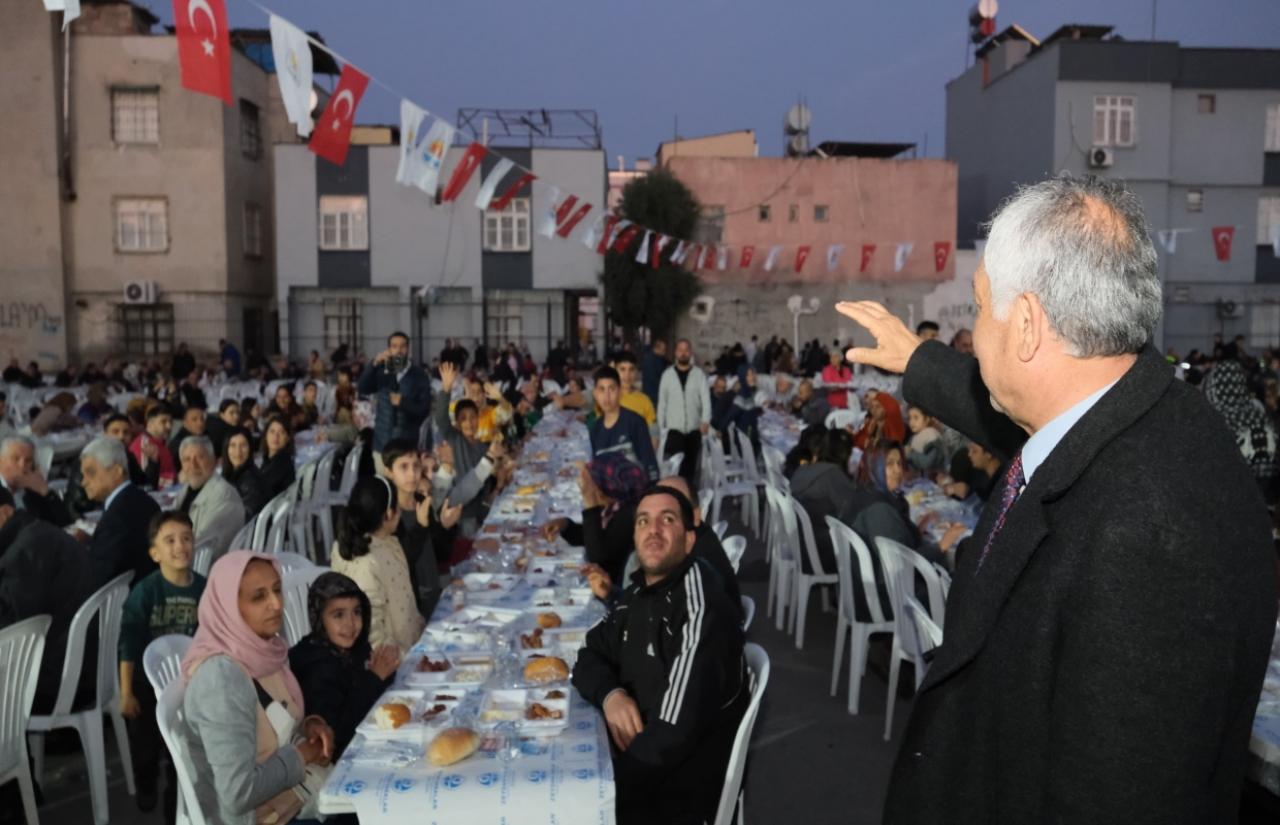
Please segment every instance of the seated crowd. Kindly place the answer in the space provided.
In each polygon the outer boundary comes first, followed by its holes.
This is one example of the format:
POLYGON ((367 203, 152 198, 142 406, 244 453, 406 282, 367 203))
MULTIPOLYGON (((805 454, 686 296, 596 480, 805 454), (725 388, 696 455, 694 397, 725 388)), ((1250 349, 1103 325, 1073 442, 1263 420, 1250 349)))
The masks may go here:
MULTIPOLYGON (((89 400, 74 412, 63 398, 30 416, 33 435, 62 428, 64 414, 100 431, 69 466, 63 495, 37 466, 37 441, 12 427, 0 412, 0 628, 41 613, 53 616, 38 680, 34 712, 48 712, 57 693, 71 616, 91 594, 121 573, 133 573, 121 625, 118 675, 142 810, 156 805, 161 752, 153 692, 141 672, 142 653, 154 638, 176 633, 194 637, 183 662, 185 729, 199 804, 209 822, 280 822, 317 817, 316 796, 328 769, 387 686, 435 610, 451 565, 496 544, 479 532, 491 505, 512 481, 520 445, 548 409, 576 411, 587 424, 593 458, 581 468, 582 520, 555 518, 540 526, 544 537, 584 547, 591 590, 610 610, 589 635, 572 674, 573 685, 604 714, 612 742, 619 822, 701 822, 713 819, 733 738, 750 697, 738 581, 719 538, 702 517, 697 497, 702 437, 728 442, 734 430, 760 450, 764 411, 794 417, 804 429, 782 464, 791 492, 817 526, 831 515, 868 541, 885 536, 945 564, 966 528, 913 522, 903 489, 912 479, 929 480, 958 501, 984 501, 1003 472, 999 457, 944 426, 922 408, 904 407, 895 391, 871 389, 859 396, 842 346, 808 342, 799 354, 779 338, 726 348, 704 371, 682 339, 670 364, 658 339, 639 357, 624 345, 585 378, 561 343, 541 370, 518 348, 467 350, 451 341, 429 367, 413 363, 408 335, 394 333, 377 357, 327 367, 315 352, 304 370, 241 355, 224 342, 218 367, 200 370, 184 345, 167 368, 110 363, 59 376, 59 387, 90 382, 89 400), (371 459, 339 514, 334 545, 310 554, 331 566, 311 584, 306 605, 311 630, 290 649, 284 641, 282 571, 276 559, 233 547, 235 536, 274 498, 296 482, 294 436, 304 430, 345 444, 359 437, 371 459), (261 384, 274 374, 303 383, 300 403, 286 382, 269 397, 226 398, 209 412, 205 391, 242 374, 261 384), (119 412, 108 402, 107 387, 145 391, 119 412), (167 511, 147 492, 177 484, 183 490, 167 511), (361 397, 373 402, 371 429, 359 433, 361 397), (197 550, 211 550, 207 579, 193 568, 197 550), (319 386, 333 390, 333 404, 320 404, 319 386), (662 467, 681 452, 678 474, 662 467)), ((1193 352, 1182 370, 1240 434, 1242 449, 1264 491, 1276 494, 1280 355, 1250 359, 1241 343, 1217 344, 1211 356, 1193 352)), ((38 371, 11 365, 4 378, 24 386, 39 386, 38 371)), ((819 564, 836 569, 829 535, 816 529, 819 564)), ((170 768, 164 805, 172 817, 175 785, 170 768)), ((93 668, 85 668, 80 693, 95 691, 93 668)), ((925 321, 916 332, 934 338, 938 327, 925 321)), ((951 346, 972 347, 962 329, 951 346)))

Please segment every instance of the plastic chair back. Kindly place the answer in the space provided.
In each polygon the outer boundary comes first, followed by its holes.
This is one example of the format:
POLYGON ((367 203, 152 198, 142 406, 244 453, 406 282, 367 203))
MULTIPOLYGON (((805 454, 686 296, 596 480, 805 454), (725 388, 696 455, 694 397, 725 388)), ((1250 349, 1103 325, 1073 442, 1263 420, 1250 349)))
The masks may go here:
POLYGON ((316 566, 312 561, 303 555, 293 552, 281 552, 275 554, 275 558, 281 569, 282 573, 293 570, 310 568, 316 566))
POLYGON ((256 532, 256 526, 261 514, 259 514, 248 519, 246 523, 233 538, 229 549, 256 549, 253 545, 253 539, 256 532))
POLYGON ((311 488, 303 491, 305 496, 315 499, 331 492, 333 463, 336 459, 336 450, 328 450, 318 460, 311 488))
POLYGON ((328 572, 327 568, 309 566, 285 570, 282 579, 282 588, 284 592, 284 606, 285 620, 284 633, 287 644, 291 647, 312 631, 308 611, 308 593, 311 583, 323 573, 328 572))
MULTIPOLYGON (((212 546, 205 544, 196 548, 193 558, 192 569, 197 573, 203 576, 207 577, 212 563, 212 546)), ((235 546, 234 540, 231 546, 235 546)))
POLYGON ((842 409, 837 409, 830 412, 825 421, 825 426, 829 429, 842 429, 847 427, 858 428, 865 417, 865 413, 858 410, 842 409))
POLYGON ((713 531, 719 540, 723 541, 725 535, 729 526, 728 520, 722 520, 714 524, 713 531))
POLYGON ((840 611, 849 621, 855 621, 854 587, 860 588, 869 611, 871 624, 883 624, 893 621, 893 604, 883 603, 875 580, 872 553, 860 536, 853 529, 831 516, 827 516, 826 520, 837 562, 837 574, 839 579, 840 611), (852 561, 856 557, 859 577, 856 581, 853 577, 853 566, 852 561))
POLYGON ((742 557, 744 556, 747 545, 747 536, 733 536, 723 541, 723 545, 724 551, 735 573, 737 573, 742 557))
POLYGON ((178 782, 178 822, 182 822, 184 814, 188 825, 206 825, 206 821, 200 808, 189 766, 189 758, 186 744, 183 703, 185 695, 185 682, 181 679, 173 679, 159 695, 156 710, 156 721, 163 741, 168 749, 178 782))
POLYGON ((743 618, 742 623, 744 632, 749 629, 754 617, 755 611, 755 601, 750 597, 744 595, 740 597, 742 608, 743 618))
POLYGON ((714 825, 731 825, 735 808, 741 802, 740 793, 752 731, 758 715, 760 703, 768 683, 770 672, 770 661, 768 655, 761 646, 748 642, 744 647, 744 657, 746 661, 751 688, 751 699, 739 725, 734 741, 714 825))
POLYGON ((662 477, 666 477, 678 475, 684 456, 683 451, 675 454, 661 461, 661 467, 662 477))
POLYGON ((96 694, 96 705, 105 711, 118 696, 118 640, 124 600, 127 596, 133 572, 129 571, 114 578, 89 597, 75 613, 69 627, 61 683, 50 717, 65 716, 71 712, 82 669, 88 632, 93 619, 98 616, 98 660, 93 666, 97 667, 96 694))
POLYGON ((779 558, 787 560, 796 559, 795 553, 800 543, 795 511, 790 495, 770 485, 766 485, 766 497, 770 504, 774 518, 772 522, 778 531, 775 536, 775 555, 779 558))
POLYGON ((170 682, 179 677, 182 659, 191 644, 191 637, 181 634, 166 634, 155 639, 147 645, 143 655, 143 663, 144 671, 158 698, 170 682))
POLYGON ((47 634, 52 618, 48 615, 38 615, 16 623, 0 631, 0 663, 4 664, 5 679, 0 680, 0 776, 6 776, 12 770, 27 770, 26 730, 30 716, 47 634))
POLYGON ((914 638, 914 644, 921 654, 925 654, 941 645, 943 636, 942 629, 932 620, 927 611, 913 595, 904 595, 903 604, 914 638))
POLYGON ((348 453, 345 460, 339 488, 337 492, 345 504, 357 480, 360 461, 364 450, 364 445, 361 441, 357 441, 348 453))
POLYGON ((737 443, 745 478, 754 482, 760 481, 759 469, 754 448, 748 435, 735 428, 737 443))
POLYGON ((795 520, 799 527, 799 533, 803 540, 804 551, 809 559, 812 571, 811 575, 817 577, 834 577, 832 573, 824 569, 818 550, 812 526, 811 518, 801 503, 788 494, 784 494, 789 500, 794 510, 795 520))
MULTIPOLYGON (((915 596, 915 575, 919 575, 925 584, 928 600, 927 608, 932 619, 940 627, 944 626, 945 612, 945 601, 940 576, 934 565, 918 553, 891 539, 877 536, 875 540, 883 555, 888 555, 885 549, 893 551, 901 562, 896 573, 900 592, 899 601, 904 596, 915 596)), ((889 578, 887 569, 886 576, 892 594, 894 579, 889 578)))
POLYGON ((714 497, 714 491, 705 487, 698 493, 699 501, 699 507, 704 521, 709 517, 714 497))

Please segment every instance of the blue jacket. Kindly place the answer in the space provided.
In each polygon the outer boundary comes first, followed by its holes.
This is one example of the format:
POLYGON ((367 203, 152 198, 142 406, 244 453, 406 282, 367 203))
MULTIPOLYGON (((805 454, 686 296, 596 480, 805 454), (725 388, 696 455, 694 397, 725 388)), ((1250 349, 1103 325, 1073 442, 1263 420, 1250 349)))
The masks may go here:
POLYGON ((658 404, 660 382, 663 374, 668 366, 667 360, 657 354, 650 348, 644 351, 641 364, 642 382, 642 390, 650 399, 656 408, 658 404))
POLYGON ((411 364, 402 379, 397 380, 396 374, 383 365, 370 365, 363 373, 358 384, 358 392, 365 396, 376 396, 376 402, 373 448, 375 452, 381 452, 387 442, 399 438, 407 438, 416 443, 423 423, 430 411, 431 395, 431 381, 427 373, 419 366, 411 364), (398 391, 401 397, 399 407, 391 405, 390 395, 398 391))

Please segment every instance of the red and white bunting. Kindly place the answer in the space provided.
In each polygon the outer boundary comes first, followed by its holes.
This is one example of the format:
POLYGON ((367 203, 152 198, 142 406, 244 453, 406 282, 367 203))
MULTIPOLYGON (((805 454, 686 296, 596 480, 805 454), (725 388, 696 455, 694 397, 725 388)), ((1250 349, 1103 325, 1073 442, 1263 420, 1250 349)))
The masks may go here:
POLYGON ((480 166, 488 151, 486 147, 476 141, 469 145, 453 172, 441 196, 441 202, 446 203, 456 200, 480 166))
POLYGON ((936 241, 934 244, 934 250, 935 272, 940 273, 946 269, 951 250, 951 245, 950 241, 936 241))
POLYGON ((782 245, 775 245, 770 248, 763 267, 765 271, 772 271, 776 265, 777 260, 783 249, 782 245))
POLYGON ((520 193, 524 189, 537 179, 535 174, 530 173, 525 173, 510 186, 506 190, 506 191, 489 205, 489 209, 496 212, 505 210, 507 207, 520 193))
POLYGON ((649 261, 650 247, 650 242, 652 235, 652 230, 646 229, 641 243, 639 246, 635 259, 638 264, 647 264, 649 261))
POLYGON ((860 273, 866 273, 873 256, 876 249, 876 244, 863 244, 861 248, 861 254, 860 273))
POLYGON ((800 273, 803 269, 805 263, 810 252, 810 245, 802 245, 798 247, 795 259, 794 267, 795 273, 800 273))
POLYGON ((514 161, 506 158, 501 158, 484 178, 479 189, 475 202, 476 208, 483 211, 489 208, 499 185, 506 176, 514 167, 514 161))
POLYGON ((755 247, 752 245, 744 245, 741 253, 739 266, 743 269, 750 268, 754 254, 755 247))
POLYGON ((826 258, 827 270, 829 273, 833 272, 838 268, 839 260, 846 245, 837 243, 839 244, 832 244, 828 246, 826 258))
POLYGON ((221 99, 228 106, 232 104, 231 83, 231 57, 227 19, 224 0, 173 0, 174 20, 182 82, 184 88, 221 99))
POLYGON ((653 268, 658 269, 661 264, 661 256, 663 251, 670 241, 671 237, 667 235, 659 233, 654 239, 653 244, 653 248, 650 259, 653 268))
POLYGON ((894 267, 895 272, 900 272, 904 267, 914 247, 914 243, 908 242, 903 242, 896 245, 894 267))
POLYGON ((1231 260, 1232 244, 1235 230, 1235 226, 1219 226, 1212 229, 1212 234, 1216 258, 1221 262, 1227 262, 1231 260))
POLYGON ((344 165, 348 151, 355 113, 369 82, 368 77, 348 63, 343 67, 338 84, 319 120, 309 142, 309 147, 312 152, 336 165, 344 165))

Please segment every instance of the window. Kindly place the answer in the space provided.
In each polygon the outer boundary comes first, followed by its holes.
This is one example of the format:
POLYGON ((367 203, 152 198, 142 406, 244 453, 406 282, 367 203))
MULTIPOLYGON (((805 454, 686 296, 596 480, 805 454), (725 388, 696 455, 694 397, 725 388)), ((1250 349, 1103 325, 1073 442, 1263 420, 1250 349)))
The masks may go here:
POLYGON ((725 210, 724 205, 708 205, 703 208, 695 234, 695 241, 701 243, 719 243, 722 239, 724 226, 725 210))
POLYGON ((158 89, 153 87, 144 88, 124 87, 116 87, 111 90, 112 116, 112 138, 118 144, 155 144, 159 143, 158 118, 158 89))
POLYGON ((118 305, 123 344, 127 355, 153 355, 170 353, 173 349, 174 329, 174 319, 173 306, 169 304, 156 304, 152 305, 118 305))
POLYGON ((255 160, 260 158, 262 153, 262 142, 258 107, 249 101, 241 99, 240 104, 241 148, 244 156, 255 160))
POLYGON ((758 209, 759 221, 762 222, 771 222, 771 206, 767 204, 761 204, 758 209))
POLYGON ((1264 147, 1265 152, 1280 152, 1280 102, 1267 105, 1266 120, 1266 129, 1264 147))
POLYGON ((1128 96, 1096 96, 1094 102, 1093 144, 1100 146, 1113 146, 1126 147, 1136 145, 1136 117, 1135 98, 1128 96))
POLYGON ((367 250, 369 246, 367 221, 368 201, 366 196, 326 196, 320 196, 320 249, 332 251, 337 250, 367 250))
POLYGON ((1200 212, 1203 208, 1203 190, 1197 189, 1192 189, 1187 191, 1186 196, 1186 207, 1188 212, 1200 212))
POLYGON ((357 298, 334 298, 323 301, 324 324, 324 349, 329 352, 345 343, 354 350, 362 345, 362 301, 357 298))
POLYGON ((488 341, 501 342, 519 341, 524 337, 523 330, 522 305, 514 301, 490 300, 486 310, 486 332, 488 341))
POLYGON ((167 200, 160 198, 129 198, 115 200, 116 248, 117 252, 140 253, 165 252, 168 248, 167 221, 167 200))
POLYGON ((827 205, 814 205, 814 221, 820 223, 824 223, 828 221, 828 216, 829 210, 827 205))
POLYGON ((1213 94, 1201 94, 1197 96, 1197 111, 1201 114, 1213 114, 1216 110, 1216 96, 1213 94))
POLYGON ((261 209, 257 204, 245 203, 243 211, 243 250, 246 257, 258 258, 262 256, 262 242, 261 209))
POLYGON ((1257 238, 1256 242, 1259 246, 1272 244, 1272 231, 1280 231, 1280 196, 1264 196, 1259 198, 1257 232, 1257 238))
POLYGON ((788 207, 788 221, 791 223, 797 223, 799 220, 799 208, 797 204, 790 204, 788 207))
POLYGON ((495 252, 528 252, 531 248, 530 200, 526 198, 515 198, 501 212, 487 210, 484 214, 484 250, 495 252))

